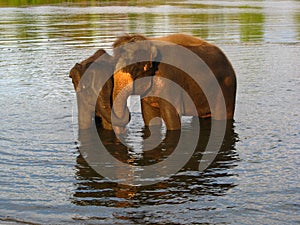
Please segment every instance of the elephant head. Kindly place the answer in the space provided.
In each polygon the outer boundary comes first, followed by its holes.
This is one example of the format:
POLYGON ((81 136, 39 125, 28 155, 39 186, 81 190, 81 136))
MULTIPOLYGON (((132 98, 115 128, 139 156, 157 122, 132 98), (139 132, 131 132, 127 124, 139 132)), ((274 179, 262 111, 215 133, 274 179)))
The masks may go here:
POLYGON ((122 124, 125 125, 129 120, 129 112, 126 107, 126 102, 127 98, 131 95, 141 95, 141 96, 151 88, 152 84, 151 82, 146 82, 142 85, 136 86, 133 81, 148 76, 152 77, 155 73, 157 67, 155 63, 152 63, 157 55, 157 51, 155 47, 149 42, 147 38, 141 35, 126 35, 119 38, 115 41, 113 45, 114 51, 114 56, 116 59, 116 65, 114 75, 114 86, 113 90, 114 112, 115 118, 117 122, 121 120, 126 123, 122 124))
POLYGON ((85 129, 91 127, 92 117, 93 112, 97 117, 101 118, 103 127, 107 129, 111 129, 111 105, 112 85, 113 85, 111 76, 112 76, 115 66, 114 60, 112 56, 108 55, 104 50, 100 49, 90 57, 80 63, 76 63, 74 67, 70 71, 69 76, 72 80, 77 97, 78 109, 79 129, 85 129), (99 90, 99 86, 101 83, 104 84, 101 90, 99 90), (84 81, 82 81, 83 75, 84 77, 84 81))
POLYGON ((78 92, 80 91, 79 83, 81 78, 90 65, 94 62, 100 57, 105 54, 107 54, 105 50, 101 49, 99 49, 91 56, 83 61, 79 63, 76 63, 72 69, 70 70, 69 77, 73 79, 72 80, 74 87, 75 91, 78 92))

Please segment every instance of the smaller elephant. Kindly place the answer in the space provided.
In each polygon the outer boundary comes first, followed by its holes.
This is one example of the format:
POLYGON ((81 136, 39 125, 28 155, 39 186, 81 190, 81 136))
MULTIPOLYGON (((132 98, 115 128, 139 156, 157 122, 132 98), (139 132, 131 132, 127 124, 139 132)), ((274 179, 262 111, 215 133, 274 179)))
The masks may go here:
POLYGON ((111 98, 113 86, 112 75, 114 71, 115 65, 114 58, 105 52, 107 51, 100 49, 91 56, 80 63, 76 63, 70 71, 69 76, 72 80, 77 97, 78 111, 78 121, 80 129, 86 129, 91 127, 92 119, 92 114, 95 114, 96 118, 100 118, 103 128, 110 130, 112 129, 111 122, 111 107, 112 105, 111 98), (100 92, 98 92, 97 85, 99 85, 99 82, 105 82, 104 86, 100 92), (80 82, 84 74, 87 76, 85 80, 82 84, 80 82), (110 77, 106 82, 105 81, 106 77, 110 77))

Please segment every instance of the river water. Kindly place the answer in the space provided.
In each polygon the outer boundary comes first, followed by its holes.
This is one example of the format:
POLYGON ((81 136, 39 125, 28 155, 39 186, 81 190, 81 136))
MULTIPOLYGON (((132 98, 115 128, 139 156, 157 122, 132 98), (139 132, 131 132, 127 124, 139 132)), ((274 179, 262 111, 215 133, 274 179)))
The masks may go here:
MULTIPOLYGON (((299 170, 300 130, 300 1, 219 1, 156 1, 140 4, 135 1, 107 1, 103 3, 80 1, 69 3, 57 1, 52 5, 29 5, 6 1, 0 2, 0 110, 1 114, 0 133, 0 224, 7 224, 205 224, 300 224, 300 193, 299 170), (125 33, 142 33, 148 36, 161 36, 173 33, 188 33, 217 44, 225 53, 232 63, 237 75, 238 87, 235 122, 228 127, 221 150, 209 168, 202 172, 198 170, 199 159, 208 137, 205 124, 200 125, 204 129, 196 150, 190 160, 179 172, 167 179, 152 185, 137 187, 126 186, 112 182, 98 174, 85 162, 79 152, 76 98, 68 73, 74 64, 88 57, 100 47, 110 52, 115 37, 125 33)), ((135 112, 128 127, 131 149, 119 147, 111 150, 121 158, 141 158, 143 136, 147 135, 142 123, 140 113, 135 112)), ((176 141, 177 134, 167 134, 162 130, 162 145, 176 141)), ((106 131, 101 131, 107 146, 115 142, 114 135, 106 131)), ((192 123, 187 117, 183 124, 188 132, 192 123)), ((149 156, 153 159, 168 157, 157 153, 149 156)))

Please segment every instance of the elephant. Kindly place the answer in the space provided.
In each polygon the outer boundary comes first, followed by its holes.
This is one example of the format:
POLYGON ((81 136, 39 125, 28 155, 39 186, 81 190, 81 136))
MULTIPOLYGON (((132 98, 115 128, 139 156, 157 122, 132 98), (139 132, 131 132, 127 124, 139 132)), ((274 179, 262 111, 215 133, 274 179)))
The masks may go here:
POLYGON ((114 70, 115 65, 115 61, 113 57, 108 54, 105 50, 99 48, 93 55, 79 63, 76 63, 69 73, 69 77, 73 79, 72 80, 77 97, 78 113, 78 123, 80 129, 87 129, 91 127, 92 119, 92 114, 94 113, 96 119, 100 119, 101 124, 104 129, 112 130, 111 121, 111 106, 112 104, 111 99, 112 91, 113 79, 112 75, 114 70), (97 86, 101 82, 105 83, 99 93, 97 86), (84 74, 86 79, 81 84, 80 82, 84 74), (108 76, 109 78, 107 81, 105 80, 108 76))
POLYGON ((165 123, 167 130, 177 130, 181 129, 180 116, 194 116, 200 119, 210 118, 216 120, 233 120, 234 116, 236 92, 236 76, 233 68, 230 62, 221 49, 214 45, 196 37, 185 34, 174 34, 162 37, 148 38, 139 34, 120 36, 113 44, 114 55, 116 62, 113 81, 113 91, 112 96, 114 102, 118 95, 119 100, 117 104, 114 104, 113 112, 119 125, 124 126, 129 122, 130 114, 126 106, 126 99, 133 94, 141 95, 141 106, 143 118, 145 126, 156 125, 162 125, 162 120, 156 118, 162 118, 165 123), (191 52, 196 56, 200 57, 207 66, 200 66, 193 72, 195 77, 203 82, 200 88, 198 83, 185 72, 175 66, 164 62, 164 59, 174 59, 174 63, 189 64, 186 60, 186 56, 181 54, 176 46, 179 46, 191 52), (177 84, 188 94, 196 109, 196 113, 191 111, 185 104, 186 101, 181 92, 175 92, 165 83, 166 79, 171 80, 177 84), (167 100, 157 97, 162 92, 171 99, 175 101, 175 105, 170 104, 167 100), (151 78, 136 87, 134 82, 146 77, 151 78), (219 89, 209 88, 214 78, 217 82, 219 89), (203 89, 208 90, 210 97, 212 101, 208 103, 207 94, 203 89), (156 96, 145 96, 150 90, 156 96), (205 75, 212 71, 212 77, 205 75))

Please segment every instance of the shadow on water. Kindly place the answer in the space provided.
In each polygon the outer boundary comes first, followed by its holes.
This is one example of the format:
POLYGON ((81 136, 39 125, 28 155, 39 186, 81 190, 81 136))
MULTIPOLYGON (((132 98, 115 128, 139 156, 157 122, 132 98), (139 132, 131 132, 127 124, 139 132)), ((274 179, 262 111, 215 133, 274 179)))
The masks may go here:
MULTIPOLYGON (((76 189, 72 199, 73 204, 80 205, 88 205, 114 207, 139 207, 143 205, 180 204, 190 201, 197 201, 198 196, 209 195, 218 196, 225 195, 228 190, 236 186, 231 176, 237 176, 229 171, 236 166, 239 159, 235 147, 238 137, 234 130, 234 123, 230 121, 227 125, 225 136, 220 150, 211 165, 203 172, 198 171, 198 167, 209 138, 211 128, 211 124, 210 120, 201 120, 200 125, 201 129, 197 146, 192 156, 183 168, 179 172, 168 179, 148 186, 128 186, 112 182, 98 174, 89 166, 81 155, 77 156, 76 175, 76 189)), ((133 154, 131 149, 123 145, 114 134, 114 132, 105 130, 98 126, 98 134, 107 150, 116 158, 121 161, 134 165, 147 165, 159 162, 169 156, 176 146, 180 135, 180 131, 167 131, 159 133, 163 139, 159 145, 152 150, 142 152, 139 154, 133 154)), ((138 134, 145 138, 150 135, 148 129, 141 129, 138 134)), ((182 132, 192 136, 191 129, 182 129, 182 132)), ((80 141, 84 142, 83 138, 88 138, 81 134, 80 141)), ((194 121, 192 120, 185 128, 193 125, 194 121)))

